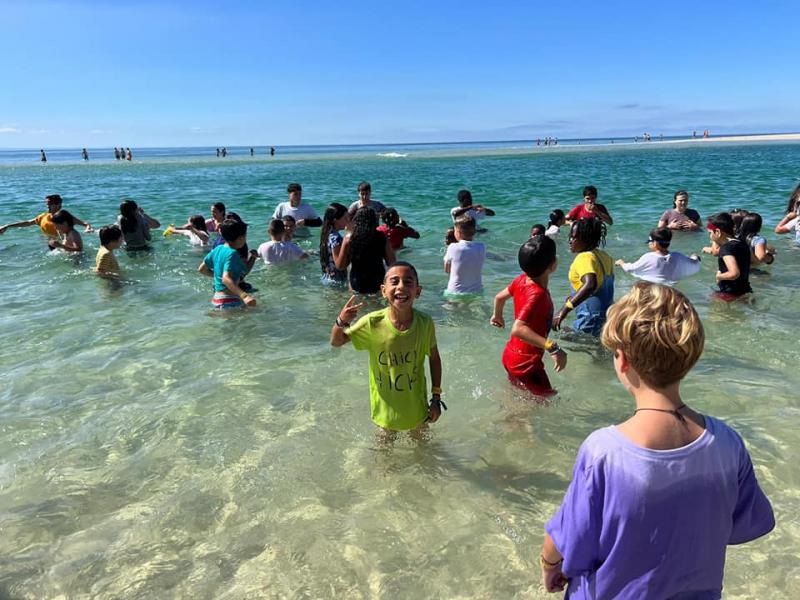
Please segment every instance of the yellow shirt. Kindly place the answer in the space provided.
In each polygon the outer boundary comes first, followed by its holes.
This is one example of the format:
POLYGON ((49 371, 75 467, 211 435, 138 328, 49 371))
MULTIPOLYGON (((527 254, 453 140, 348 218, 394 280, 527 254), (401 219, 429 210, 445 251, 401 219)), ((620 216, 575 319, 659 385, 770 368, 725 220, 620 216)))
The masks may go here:
POLYGON ((119 265, 112 251, 101 245, 96 256, 96 265, 95 270, 99 272, 110 273, 119 273, 120 269, 119 265))
POLYGON ((597 289, 601 287, 606 275, 613 275, 613 260, 604 250, 596 249, 593 251, 580 252, 575 258, 570 268, 568 277, 571 285, 576 292, 583 286, 582 277, 588 274, 595 274, 597 278, 597 289))
POLYGON ((35 222, 40 228, 42 232, 46 235, 50 237, 59 237, 55 226, 51 219, 53 215, 49 212, 45 212, 35 217, 35 222))

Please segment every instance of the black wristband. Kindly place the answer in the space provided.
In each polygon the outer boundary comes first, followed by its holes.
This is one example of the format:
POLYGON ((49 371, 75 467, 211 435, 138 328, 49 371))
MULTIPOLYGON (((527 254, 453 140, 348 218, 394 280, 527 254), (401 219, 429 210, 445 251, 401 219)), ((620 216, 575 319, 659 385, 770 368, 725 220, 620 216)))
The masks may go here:
POLYGON ((343 321, 338 315, 335 322, 336 326, 342 329, 345 329, 350 326, 350 323, 348 322, 343 321))

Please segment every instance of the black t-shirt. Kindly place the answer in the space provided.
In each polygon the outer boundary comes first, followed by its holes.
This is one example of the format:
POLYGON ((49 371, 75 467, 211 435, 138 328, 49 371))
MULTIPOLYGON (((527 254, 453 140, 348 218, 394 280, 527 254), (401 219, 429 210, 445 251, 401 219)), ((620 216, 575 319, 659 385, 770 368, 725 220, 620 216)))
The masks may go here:
POLYGON ((749 282, 749 275, 751 260, 751 255, 749 246, 740 240, 736 239, 732 239, 720 247, 718 258, 718 267, 720 272, 726 273, 728 269, 722 257, 729 256, 733 256, 739 268, 740 274, 738 278, 734 280, 727 280, 719 281, 719 288, 721 292, 738 295, 744 294, 752 291, 749 282))

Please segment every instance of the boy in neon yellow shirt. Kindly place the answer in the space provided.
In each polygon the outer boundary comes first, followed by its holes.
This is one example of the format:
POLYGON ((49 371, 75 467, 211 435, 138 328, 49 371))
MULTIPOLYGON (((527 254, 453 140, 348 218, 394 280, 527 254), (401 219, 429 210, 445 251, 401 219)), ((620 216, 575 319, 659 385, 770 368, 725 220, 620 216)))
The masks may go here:
POLYGON ((397 261, 387 271, 380 291, 389 304, 387 308, 369 313, 351 325, 363 303, 354 304, 355 296, 351 297, 340 312, 331 333, 331 344, 337 348, 351 341, 357 350, 368 350, 370 355, 370 392, 372 420, 380 427, 393 431, 412 430, 427 422, 437 421, 446 405, 440 400, 442 367, 436 341, 434 325, 430 316, 413 309, 413 304, 421 293, 416 270, 407 262, 397 261), (428 404, 424 360, 427 355, 432 382, 430 403, 428 404))

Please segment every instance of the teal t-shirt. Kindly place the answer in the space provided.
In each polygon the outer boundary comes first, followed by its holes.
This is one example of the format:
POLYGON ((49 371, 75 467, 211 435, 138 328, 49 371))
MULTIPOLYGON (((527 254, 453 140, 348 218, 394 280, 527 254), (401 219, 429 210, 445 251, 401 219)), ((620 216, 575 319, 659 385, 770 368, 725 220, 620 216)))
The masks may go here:
POLYGON ((414 309, 411 327, 405 331, 397 330, 388 317, 388 307, 365 315, 346 331, 356 350, 369 350, 371 415, 374 423, 384 428, 392 430, 406 430, 416 428, 427 418, 428 406, 428 394, 424 360, 436 346, 435 330, 431 317, 414 309))
POLYGON ((208 253, 204 259, 205 264, 208 269, 213 272, 214 288, 215 292, 222 292, 228 290, 223 282, 222 277, 225 272, 228 272, 233 280, 238 281, 245 272, 245 266, 236 250, 225 244, 218 246, 208 253))

